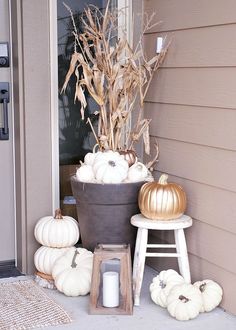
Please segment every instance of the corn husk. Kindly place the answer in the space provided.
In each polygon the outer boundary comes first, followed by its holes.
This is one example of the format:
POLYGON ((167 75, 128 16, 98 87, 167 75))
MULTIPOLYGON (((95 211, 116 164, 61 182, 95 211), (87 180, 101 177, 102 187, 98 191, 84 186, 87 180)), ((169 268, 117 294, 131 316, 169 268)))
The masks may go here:
POLYGON ((136 47, 131 47, 124 32, 120 39, 114 38, 114 34, 117 30, 119 11, 115 12, 109 12, 109 0, 104 13, 94 6, 90 6, 85 10, 81 20, 83 27, 83 33, 79 34, 73 16, 72 11, 66 6, 70 12, 74 29, 73 33, 75 40, 75 51, 71 58, 70 66, 66 76, 64 84, 62 88, 62 93, 66 89, 69 81, 73 74, 77 77, 74 100, 79 101, 81 105, 81 116, 84 120, 87 103, 85 96, 85 91, 88 91, 91 97, 95 100, 99 107, 98 120, 98 132, 93 129, 91 121, 87 122, 91 127, 96 139, 96 142, 100 149, 108 148, 114 150, 135 149, 135 145, 142 136, 146 153, 150 155, 149 127, 150 119, 145 119, 143 115, 144 101, 151 82, 155 73, 160 67, 166 55, 170 43, 166 43, 161 52, 150 59, 147 59, 143 48, 143 36, 147 31, 160 22, 154 23, 152 22, 154 15, 149 16, 144 15, 145 20, 142 33, 136 47), (138 107, 138 112, 137 121, 131 126, 131 117, 133 110, 138 107))

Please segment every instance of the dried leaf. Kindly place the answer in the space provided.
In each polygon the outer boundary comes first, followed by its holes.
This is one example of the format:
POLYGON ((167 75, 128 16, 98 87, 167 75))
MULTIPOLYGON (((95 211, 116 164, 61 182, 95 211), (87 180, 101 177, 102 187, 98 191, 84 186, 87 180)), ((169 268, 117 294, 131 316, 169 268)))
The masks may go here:
POLYGON ((145 153, 149 155, 150 153, 150 142, 149 127, 149 122, 148 124, 145 129, 144 128, 143 135, 144 147, 145 153))
POLYGON ((81 110, 80 108, 81 113, 81 117, 83 121, 84 119, 84 111, 87 105, 87 102, 85 97, 84 92, 82 88, 79 83, 79 74, 78 65, 75 71, 75 72, 77 78, 76 89, 74 98, 74 102, 75 102, 77 98, 78 100, 81 104, 81 110))
POLYGON ((158 162, 159 153, 159 149, 157 141, 154 145, 155 151, 155 155, 151 161, 150 161, 146 164, 145 165, 151 172, 153 169, 153 165, 157 162, 158 162))
POLYGON ((61 93, 65 92, 67 86, 72 74, 74 73, 78 59, 78 53, 74 53, 71 58, 69 70, 68 71, 62 88, 61 93))

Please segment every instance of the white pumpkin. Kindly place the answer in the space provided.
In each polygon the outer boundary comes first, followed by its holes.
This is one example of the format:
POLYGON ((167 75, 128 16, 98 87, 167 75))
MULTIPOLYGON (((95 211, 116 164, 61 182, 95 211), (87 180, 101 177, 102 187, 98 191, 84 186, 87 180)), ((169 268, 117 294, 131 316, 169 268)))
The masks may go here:
POLYGON ((199 315, 202 304, 202 300, 201 295, 198 289, 191 284, 181 284, 173 287, 169 293, 167 300, 167 309, 171 316, 179 320, 183 321, 195 318, 199 315))
POLYGON ((97 153, 93 152, 91 153, 87 153, 84 158, 84 163, 87 165, 93 166, 95 159, 96 158, 98 154, 103 153, 99 151, 97 153))
POLYGON ((151 171, 148 170, 148 173, 146 179, 145 177, 145 181, 149 182, 153 182, 154 180, 154 178, 151 172, 151 171))
POLYGON ((114 152, 110 150, 102 153, 96 156, 94 163, 93 168, 95 174, 95 178, 100 182, 109 184, 110 183, 121 183, 127 177, 128 171, 129 168, 128 163, 124 158, 124 157, 117 152, 114 152))
POLYGON ((219 305, 222 299, 223 293, 223 291, 219 284, 215 282, 212 280, 207 279, 203 281, 198 281, 194 283, 194 286, 198 289, 201 294, 202 300, 202 305, 201 312, 209 312, 211 311, 219 305))
POLYGON ((55 285, 58 290, 68 296, 74 296, 85 295, 90 292, 92 272, 93 262, 93 253, 83 248, 77 248, 69 250, 61 257, 56 260, 53 267, 52 274, 53 279, 54 277, 55 285))
POLYGON ((35 252, 34 257, 34 264, 37 270, 42 273, 49 275, 53 274, 52 273, 52 269, 54 262, 66 252, 70 248, 52 248, 44 246, 42 246, 35 252))
POLYGON ((77 180, 78 180, 82 182, 92 182, 95 178, 93 170, 93 167, 91 165, 87 165, 83 164, 77 169, 76 174, 77 180))
POLYGON ((36 240, 42 245, 50 247, 59 248, 68 247, 72 246, 76 244, 79 238, 79 230, 77 221, 71 217, 67 216, 62 216, 60 208, 55 212, 55 216, 47 216, 40 219, 37 223, 34 230, 34 235, 36 240))
POLYGON ((167 270, 165 270, 160 272, 160 274, 153 278, 153 280, 150 286, 151 299, 158 305, 162 307, 166 307, 167 305, 167 297, 171 289, 176 285, 181 284, 185 282, 183 277, 176 272, 175 270, 171 269, 167 270))
POLYGON ((136 163, 132 165, 129 169, 128 174, 128 181, 130 182, 141 181, 145 179, 148 175, 148 170, 146 166, 140 162, 136 162, 136 163))

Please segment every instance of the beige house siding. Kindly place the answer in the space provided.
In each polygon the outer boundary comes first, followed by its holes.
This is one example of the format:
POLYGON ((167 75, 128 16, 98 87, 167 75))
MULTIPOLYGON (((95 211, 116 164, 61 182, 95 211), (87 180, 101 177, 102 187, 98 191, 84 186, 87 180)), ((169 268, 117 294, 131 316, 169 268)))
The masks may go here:
MULTIPOLYGON (((222 307, 231 312, 236 313, 236 286, 232 285, 236 280, 236 171, 236 37, 236 2, 232 0, 223 1, 219 0, 144 0, 144 10, 148 12, 157 11, 157 17, 164 22, 153 29, 145 36, 145 48, 149 56, 154 55, 157 36, 167 36, 173 39, 167 58, 163 67, 155 77, 146 99, 145 109, 147 117, 152 118, 150 133, 152 142, 157 138, 159 143, 160 151, 160 160, 155 169, 154 174, 157 179, 162 172, 168 173, 171 181, 179 182, 185 189, 188 199, 187 213, 194 218, 194 225, 186 231, 192 277, 192 281, 208 278, 214 279, 221 284, 224 290, 224 296, 222 307)), ((149 261, 160 270, 165 268, 177 266, 175 260, 160 259, 159 261, 153 259, 149 261)), ((160 233, 159 238, 163 240, 170 240, 170 234, 160 233)))

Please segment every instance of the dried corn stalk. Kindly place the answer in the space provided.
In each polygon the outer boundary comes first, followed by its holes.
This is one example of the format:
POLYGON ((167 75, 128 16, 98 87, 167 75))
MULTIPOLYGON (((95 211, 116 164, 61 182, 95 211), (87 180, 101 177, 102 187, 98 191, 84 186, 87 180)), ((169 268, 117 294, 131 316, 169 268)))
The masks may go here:
POLYGON ((73 15, 69 7, 66 6, 71 14, 74 29, 73 33, 75 38, 75 51, 71 58, 70 66, 62 89, 64 92, 72 75, 75 74, 77 78, 75 93, 75 100, 80 101, 82 119, 87 105, 85 94, 86 89, 99 106, 98 121, 98 131, 97 133, 92 129, 100 149, 108 148, 115 150, 134 148, 134 144, 142 137, 144 142, 146 154, 150 154, 149 127, 150 119, 143 119, 143 114, 144 100, 154 74, 161 65, 165 57, 169 45, 164 46, 162 51, 151 59, 147 60, 144 54, 143 43, 143 39, 144 33, 152 27, 153 14, 150 18, 146 17, 146 21, 138 43, 135 49, 130 46, 124 33, 120 39, 114 40, 114 33, 117 29, 119 12, 113 13, 109 12, 109 0, 104 15, 97 7, 91 6, 86 9, 82 18, 83 29, 83 33, 78 34, 73 15), (132 112, 137 104, 139 105, 139 113, 134 127, 130 126, 130 119, 132 112))

